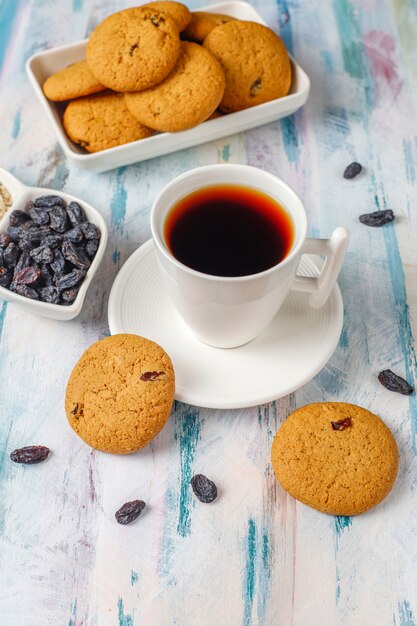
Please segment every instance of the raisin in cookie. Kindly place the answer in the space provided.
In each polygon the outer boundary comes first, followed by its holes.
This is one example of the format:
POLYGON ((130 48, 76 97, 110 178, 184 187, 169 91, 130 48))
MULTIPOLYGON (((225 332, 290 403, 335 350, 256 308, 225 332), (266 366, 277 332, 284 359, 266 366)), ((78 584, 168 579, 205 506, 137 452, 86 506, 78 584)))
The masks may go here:
POLYGON ((76 364, 70 376, 66 389, 65 408, 68 420, 72 428, 87 444, 96 449, 117 454, 126 454, 144 447, 161 431, 169 416, 174 398, 175 377, 171 360, 164 350, 156 343, 140 336, 127 334, 119 334, 100 340, 87 349, 76 364))
POLYGON ((339 515, 357 515, 375 506, 385 498, 394 484, 398 467, 398 449, 392 433, 380 418, 364 408, 346 403, 325 402, 307 405, 293 412, 278 430, 272 446, 272 464, 277 478, 285 490, 303 503, 328 514, 339 515))

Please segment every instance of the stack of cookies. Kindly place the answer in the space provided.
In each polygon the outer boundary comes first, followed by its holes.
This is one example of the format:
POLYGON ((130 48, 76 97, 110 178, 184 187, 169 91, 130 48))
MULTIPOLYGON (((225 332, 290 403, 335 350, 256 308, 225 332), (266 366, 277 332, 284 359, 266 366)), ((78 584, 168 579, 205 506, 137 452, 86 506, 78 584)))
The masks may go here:
POLYGON ((42 87, 48 99, 59 102, 69 101, 63 116, 64 128, 69 138, 89 152, 95 152, 148 137, 154 132, 175 132, 189 129, 214 116, 241 110, 287 95, 291 84, 291 65, 285 46, 273 31, 257 23, 236 20, 229 16, 200 12, 191 13, 182 3, 161 0, 121 11, 110 16, 98 25, 91 35, 87 45, 86 59, 72 65, 49 77, 42 87))

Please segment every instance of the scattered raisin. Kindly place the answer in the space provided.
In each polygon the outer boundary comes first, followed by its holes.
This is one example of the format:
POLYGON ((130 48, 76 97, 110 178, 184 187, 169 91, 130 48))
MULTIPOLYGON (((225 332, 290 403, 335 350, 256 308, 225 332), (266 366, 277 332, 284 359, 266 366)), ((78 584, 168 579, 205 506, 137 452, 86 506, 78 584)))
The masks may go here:
POLYGON ((34 464, 39 463, 46 460, 50 453, 50 449, 45 446, 29 446, 14 450, 10 455, 11 460, 16 463, 27 464, 34 464))
POLYGON ((64 257, 60 249, 56 249, 52 252, 54 252, 54 259, 52 263, 50 265, 53 272, 63 274, 66 268, 66 262, 64 257))
POLYGON ((378 379, 381 384, 386 388, 391 391, 397 392, 406 395, 410 395, 414 393, 414 387, 408 383, 405 379, 396 374, 392 370, 388 369, 381 371, 378 375, 378 379))
POLYGON ((78 294, 79 290, 79 288, 75 288, 73 289, 69 289, 62 292, 62 299, 65 304, 71 304, 76 298, 78 294))
POLYGON ((125 503, 120 509, 116 511, 115 516, 117 522, 122 525, 126 525, 131 523, 139 517, 143 511, 146 505, 144 501, 140 500, 134 500, 125 503))
POLYGON ((96 239, 92 239, 87 242, 85 248, 86 252, 90 258, 94 257, 97 251, 99 245, 99 241, 96 239))
POLYGON ((368 226, 375 227, 379 227, 391 222, 395 220, 395 216, 392 210, 388 209, 389 210, 382 210, 367 214, 364 214, 359 217, 360 222, 368 226))
POLYGON ((3 287, 9 288, 10 284, 12 280, 13 276, 12 270, 8 269, 5 267, 0 267, 0 286, 3 287))
POLYGON ((356 177, 362 170, 362 166, 360 163, 356 162, 352 162, 351 164, 347 166, 344 172, 343 177, 346 179, 352 179, 356 177))
POLYGON ((196 474, 191 480, 191 485, 194 493, 199 500, 204 503, 210 503, 214 501, 217 497, 217 488, 214 482, 208 479, 205 475, 201 474, 196 474))
POLYGON ((139 378, 143 381, 154 381, 158 379, 161 376, 165 374, 165 372, 161 371, 160 372, 154 371, 148 371, 143 373, 139 378))
POLYGON ((14 269, 14 275, 15 275, 23 269, 29 267, 29 266, 31 262, 31 258, 29 252, 30 251, 24 250, 20 253, 20 256, 18 261, 14 269))
POLYGON ((331 422, 333 430, 339 431, 343 431, 352 426, 352 419, 348 417, 344 418, 337 421, 333 421, 331 422))
POLYGON ((84 238, 83 232, 82 232, 81 228, 77 225, 66 232, 63 237, 65 241, 69 241, 72 243, 80 243, 84 238))
POLYGON ((44 245, 49 247, 53 249, 55 248, 62 243, 63 239, 63 235, 54 231, 50 231, 52 232, 48 234, 41 240, 41 245, 44 246, 44 245))
POLYGON ((9 217, 9 225, 13 227, 17 227, 21 225, 25 222, 29 220, 30 220, 30 216, 26 213, 23 211, 19 210, 16 210, 12 211, 9 217))

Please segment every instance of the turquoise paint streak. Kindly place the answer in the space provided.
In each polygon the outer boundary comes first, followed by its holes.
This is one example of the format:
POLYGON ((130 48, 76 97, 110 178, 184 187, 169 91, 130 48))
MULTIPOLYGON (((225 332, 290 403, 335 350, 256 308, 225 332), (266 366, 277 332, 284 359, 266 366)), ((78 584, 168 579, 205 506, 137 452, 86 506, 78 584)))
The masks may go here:
POLYGON ((267 601, 269 596, 271 575, 270 564, 270 542, 268 532, 264 529, 262 536, 262 542, 261 546, 262 550, 262 557, 258 575, 258 600, 257 615, 259 624, 266 624, 266 617, 267 601))
POLYGON ((279 19, 279 34, 289 52, 292 54, 293 52, 293 37, 291 23, 291 17, 288 5, 286 0, 277 0, 277 5, 279 13, 278 17, 279 19))
POLYGON ((245 560, 245 567, 243 581, 243 599, 244 605, 243 626, 251 626, 252 621, 251 617, 252 611, 255 586, 255 571, 256 549, 256 526, 253 519, 249 517, 245 548, 246 553, 245 560))
POLYGON ((290 163, 294 163, 298 162, 301 153, 300 146, 300 140, 296 123, 298 118, 298 114, 295 114, 280 120, 280 124, 285 152, 290 163))
POLYGON ((201 424, 199 417, 199 411, 195 408, 186 407, 180 404, 178 414, 177 412, 175 439, 179 441, 180 463, 180 484, 179 515, 177 528, 177 532, 180 536, 184 537, 190 534, 191 528, 191 505, 190 481, 192 477, 192 468, 197 445, 200 438, 201 424))
POLYGON ((120 259, 120 252, 117 248, 113 253, 112 256, 112 260, 115 265, 116 265, 119 263, 120 259))
POLYGON ((78 12, 81 11, 84 5, 84 0, 73 0, 73 8, 74 12, 78 12))
POLYGON ((334 518, 335 530, 337 536, 341 535, 345 529, 349 528, 352 524, 351 517, 347 516, 335 516, 334 518))
POLYGON ((127 192, 124 186, 124 178, 126 167, 124 166, 117 169, 115 189, 111 201, 111 206, 112 224, 117 230, 123 231, 124 221, 126 213, 127 192))
POLYGON ((0 311, 0 338, 1 340, 2 333, 6 315, 7 309, 7 301, 3 301, 1 304, 0 311))
POLYGON ((412 148, 412 142, 408 140, 403 140, 403 147, 405 163, 406 175, 408 182, 413 183, 415 182, 416 175, 415 170, 413 159, 412 148))
POLYGON ((20 9, 21 0, 4 0, 0 2, 0 71, 3 67, 4 61, 8 47, 16 17, 20 9))
POLYGON ((118 615, 119 625, 117 626, 133 626, 133 618, 131 615, 127 614, 124 613, 124 607, 122 598, 119 597, 118 602, 118 615))
POLYGON ((223 147, 222 153, 222 157, 223 161, 228 162, 230 158, 230 146, 231 145, 227 144, 223 147))
POLYGON ((416 626, 416 623, 408 601, 404 600, 403 602, 398 604, 398 611, 400 622, 400 626, 416 626))
POLYGON ((139 577, 138 573, 136 571, 132 570, 131 573, 131 585, 133 586, 138 583, 139 577))
POLYGON ((18 109, 15 114, 13 124, 11 135, 13 139, 17 138, 20 132, 21 126, 21 113, 20 109, 18 109))
POLYGON ((344 66, 349 75, 355 78, 364 78, 366 72, 365 53, 361 38, 360 30, 351 5, 348 0, 333 0, 333 8, 339 32, 343 58, 344 66))
MULTIPOLYGON (((399 332, 399 339, 404 358, 405 372, 405 378, 411 381, 416 380, 417 374, 417 360, 414 339, 411 327, 409 315, 409 307, 407 302, 405 278, 394 225, 393 224, 384 226, 384 236, 389 270, 394 298, 394 304, 398 322, 399 332)), ((417 396, 414 394, 409 397, 410 412, 412 435, 412 448, 415 455, 417 455, 417 396)))

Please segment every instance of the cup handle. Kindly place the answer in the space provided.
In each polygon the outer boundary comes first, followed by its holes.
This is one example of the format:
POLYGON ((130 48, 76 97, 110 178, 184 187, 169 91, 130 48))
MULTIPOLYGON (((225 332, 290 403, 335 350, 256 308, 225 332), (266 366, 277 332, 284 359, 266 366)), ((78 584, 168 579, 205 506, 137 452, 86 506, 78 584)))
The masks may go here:
POLYGON ((320 275, 317 277, 307 277, 296 275, 294 282, 291 289, 297 291, 310 293, 309 304, 314 308, 321 308, 327 300, 333 288, 339 274, 346 252, 349 240, 349 234, 348 230, 342 227, 338 227, 333 232, 330 239, 306 239, 303 250, 303 254, 312 254, 326 256, 320 275))

